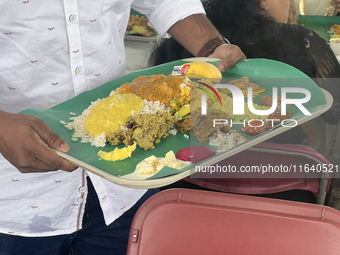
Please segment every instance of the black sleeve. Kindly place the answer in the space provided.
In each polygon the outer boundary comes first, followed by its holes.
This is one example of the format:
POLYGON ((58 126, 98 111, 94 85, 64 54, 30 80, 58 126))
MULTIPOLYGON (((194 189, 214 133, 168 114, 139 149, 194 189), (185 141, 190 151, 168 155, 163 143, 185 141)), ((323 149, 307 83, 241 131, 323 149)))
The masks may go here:
POLYGON ((340 118, 340 65, 333 52, 327 42, 314 32, 304 28, 305 32, 304 38, 305 42, 305 46, 307 53, 308 59, 315 73, 312 78, 320 87, 328 91, 333 97, 333 104, 330 110, 325 113, 322 116, 325 121, 330 124, 336 124, 340 118))

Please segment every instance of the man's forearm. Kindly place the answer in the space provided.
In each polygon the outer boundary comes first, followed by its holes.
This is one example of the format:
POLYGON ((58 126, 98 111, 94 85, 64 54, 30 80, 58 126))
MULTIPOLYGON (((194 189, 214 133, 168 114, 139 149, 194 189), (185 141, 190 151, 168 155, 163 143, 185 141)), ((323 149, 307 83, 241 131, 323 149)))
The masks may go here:
POLYGON ((206 17, 204 14, 196 14, 188 17, 176 23, 169 29, 168 33, 176 39, 180 43, 189 51, 196 57, 198 53, 202 48, 209 40, 218 37, 222 37, 206 17))

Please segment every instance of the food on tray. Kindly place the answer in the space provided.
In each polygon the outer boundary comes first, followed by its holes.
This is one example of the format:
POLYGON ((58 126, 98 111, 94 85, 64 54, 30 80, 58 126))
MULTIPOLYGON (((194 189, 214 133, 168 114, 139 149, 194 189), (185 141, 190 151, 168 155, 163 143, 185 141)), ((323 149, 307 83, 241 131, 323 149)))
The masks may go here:
POLYGON ((182 166, 182 162, 176 159, 175 155, 174 155, 173 151, 169 151, 165 156, 164 158, 160 158, 158 159, 153 155, 145 159, 141 162, 137 164, 136 168, 139 172, 141 175, 145 175, 154 174, 161 170, 162 168, 166 166, 177 169, 181 167, 182 166))
POLYGON ((128 34, 139 34, 147 37, 154 36, 156 33, 153 27, 145 16, 134 15, 130 15, 128 24, 126 32, 128 34))
POLYGON ((135 142, 139 147, 145 150, 151 149, 155 148, 154 144, 158 143, 169 135, 167 131, 170 126, 178 120, 176 116, 171 116, 169 112, 157 112, 157 114, 141 114, 133 116, 127 119, 126 124, 126 129, 121 130, 114 132, 108 133, 107 138, 108 142, 112 145, 116 145, 121 144, 130 145, 135 142))
POLYGON ((180 117, 186 116, 185 115, 185 113, 189 111, 190 113, 190 80, 187 78, 185 78, 183 83, 182 83, 179 85, 180 89, 180 97, 178 98, 174 98, 170 103, 170 112, 171 114, 175 114, 177 111, 177 116, 180 117), (179 116, 178 112, 180 111, 181 109, 181 113, 179 113, 183 116, 179 116), (189 109, 188 107, 189 105, 189 109))
MULTIPOLYGON (((233 115, 233 99, 221 91, 223 89, 216 89, 213 83, 207 79, 203 79, 196 82, 190 82, 190 108, 191 116, 186 116, 184 119, 180 119, 175 125, 180 132, 192 132, 195 137, 201 142, 206 142, 209 140, 214 139, 215 145, 221 146, 220 151, 229 149, 239 144, 237 142, 233 144, 230 136, 228 144, 226 139, 227 133, 231 130, 229 125, 216 124, 213 128, 213 123, 214 119, 233 120, 233 122, 240 122, 244 119, 247 121, 253 119, 259 119, 264 120, 268 118, 268 115, 256 115, 251 112, 248 107, 248 103, 244 102, 245 115, 233 115), (214 94, 210 92, 211 96, 206 96, 207 108, 210 112, 206 115, 201 115, 202 94, 207 94, 207 88, 211 90, 214 94), (215 92, 217 92, 219 101, 213 99, 215 92), (219 139, 220 143, 216 144, 219 139), (226 134, 222 135, 224 131, 226 134), (218 138, 216 136, 220 134, 218 138)), ((250 86, 258 90, 260 88, 257 84, 251 83, 247 77, 242 78, 230 82, 244 90, 245 86, 250 86)), ((271 107, 259 105, 253 103, 254 108, 260 110, 266 110, 271 107)), ((238 137, 234 138, 242 142, 246 139, 238 133, 238 137)))
MULTIPOLYGON (((267 106, 272 106, 273 100, 273 98, 269 96, 263 96, 261 100, 261 104, 267 106)), ((277 99, 277 107, 281 108, 281 96, 278 96, 277 99)), ((292 106, 289 104, 287 104, 287 106, 292 106)))
POLYGON ((202 99, 202 95, 204 94, 208 94, 207 98, 206 99, 208 110, 209 108, 210 110, 213 105, 219 105, 229 98, 231 98, 229 96, 224 93, 223 93, 218 89, 216 89, 214 83, 213 83, 208 79, 202 79, 197 82, 191 82, 190 85, 190 110, 191 112, 195 112, 201 109, 202 99), (216 95, 213 91, 214 89, 217 94, 218 94, 218 98, 215 100, 216 95), (211 96, 209 96, 210 93, 211 96))
POLYGON ((209 145, 218 146, 217 152, 223 152, 228 150, 246 141, 246 138, 241 135, 234 130, 231 130, 227 133, 225 133, 221 132, 216 134, 216 135, 209 137, 209 145))
MULTIPOLYGON (((244 119, 248 120, 258 118, 256 119, 261 119, 265 120, 268 116, 262 116, 251 113, 246 102, 244 104, 244 115, 233 115, 233 98, 220 91, 223 89, 216 89, 213 83, 207 79, 199 80, 199 83, 191 82, 190 101, 190 108, 191 112, 201 111, 201 100, 202 94, 206 94, 206 91, 202 90, 202 88, 206 88, 203 84, 209 85, 212 88, 216 90, 221 100, 222 104, 215 100, 215 103, 210 96, 207 96, 207 109, 213 111, 217 110, 228 113, 229 118, 235 120, 233 121, 238 122, 244 119)), ((265 106, 261 106, 253 103, 254 108, 260 110, 266 110, 271 107, 265 106)))
POLYGON ((246 88, 251 87, 253 90, 254 91, 258 90, 260 88, 257 84, 253 83, 250 82, 248 77, 241 77, 243 78, 233 80, 229 82, 229 84, 234 85, 241 89, 241 90, 248 89, 246 88))
POLYGON ((183 106, 183 108, 182 106, 178 112, 177 116, 179 117, 183 117, 189 114, 190 112, 190 106, 191 105, 187 104, 183 106))
POLYGON ((184 77, 188 77, 190 79, 197 79, 206 78, 216 83, 220 82, 222 78, 222 74, 218 68, 214 65, 210 63, 204 62, 189 62, 191 63, 187 63, 180 66, 175 66, 173 71, 172 72, 173 75, 179 75, 184 77))
POLYGON ((332 29, 334 33, 340 34, 340 25, 335 24, 330 28, 332 29))
MULTIPOLYGON (((145 150, 154 149, 156 144, 171 134, 176 135, 177 131, 184 133, 192 133, 199 142, 208 142, 212 145, 218 146, 218 152, 230 149, 247 140, 230 127, 230 118, 234 123, 238 122, 252 120, 251 124, 241 129, 248 135, 256 135, 269 129, 269 124, 262 121, 268 118, 281 120, 285 118, 277 113, 267 116, 258 116, 250 112, 248 104, 244 102, 245 115, 233 115, 233 99, 227 94, 228 90, 216 89, 212 80, 208 78, 202 79, 196 82, 190 81, 188 77, 158 74, 160 75, 141 76, 128 83, 124 83, 118 88, 111 92, 109 96, 94 102, 78 116, 70 118, 73 122, 63 123, 67 128, 75 130, 71 139, 75 141, 80 137, 82 142, 88 142, 97 147, 104 147, 107 142, 113 146, 124 144, 128 147, 107 152, 101 151, 97 154, 103 159, 115 161, 129 158, 137 146, 145 150), (205 115, 201 113, 202 94, 207 94, 206 101, 207 110, 205 115), (215 120, 226 120, 221 122, 215 124, 215 120)), ((221 73, 206 63, 199 63, 195 62, 183 66, 188 74, 207 77, 214 75, 216 79, 220 79, 221 73)), ((228 82, 244 90, 250 86, 259 93, 265 91, 255 83, 251 83, 247 77, 228 82)), ((270 108, 272 101, 271 97, 263 97, 262 106, 253 104, 256 109, 265 110, 270 108)), ((156 165, 144 167, 142 172, 149 173, 159 170, 162 166, 157 160, 156 165)), ((276 125, 278 121, 273 121, 271 125, 276 125)), ((198 155, 195 160, 202 159, 198 155)), ((148 163, 149 158, 142 165, 148 163)), ((162 161, 163 166, 167 165, 162 161)), ((286 118, 290 118, 288 113, 286 118)))
POLYGON ((292 117, 292 113, 291 113, 287 111, 286 110, 286 115, 282 115, 281 112, 282 111, 275 111, 267 117, 269 118, 267 119, 271 120, 275 120, 273 121, 274 125, 276 125, 280 123, 284 120, 286 119, 290 119, 292 117))
POLYGON ((178 131, 182 133, 186 133, 190 132, 190 115, 187 115, 186 117, 176 122, 175 125, 178 131))
POLYGON ((205 146, 196 146, 194 147, 188 148, 184 148, 179 150, 176 155, 176 158, 183 161, 189 161, 192 163, 196 163, 203 160, 213 156, 217 153, 215 151, 205 146))
MULTIPOLYGON (((145 99, 140 102, 141 98, 133 94, 118 94, 114 92, 111 92, 110 96, 104 99, 99 99, 94 102, 78 116, 74 116, 70 118, 71 122, 60 121, 67 129, 74 130, 71 140, 76 141, 80 138, 82 143, 91 143, 91 145, 98 147, 105 147, 108 133, 112 133, 122 131, 127 131, 126 123, 128 118, 132 116, 145 115, 143 114, 155 115, 158 113, 163 114, 161 118, 165 117, 164 113, 168 113, 170 109, 158 101, 149 101, 145 99), (102 109, 105 104, 109 108, 102 109), (107 116, 109 121, 105 122, 107 116), (101 125, 99 129, 98 131, 98 125, 101 125), (140 104, 144 105, 140 108, 140 104), (95 106, 99 105, 99 108, 95 107, 95 106), (91 110, 95 108, 95 112, 91 110), (87 126, 87 131, 84 127, 87 126), (137 108, 133 108, 137 105, 137 108), (116 125, 112 125, 113 122, 116 125), (96 135, 98 136, 93 136, 92 134, 96 135), (86 121, 87 125, 85 125, 86 121)), ((133 142, 124 142, 128 145, 132 145, 133 142)), ((173 122, 177 121, 177 117, 171 116, 174 118, 173 122)), ((161 136, 166 138, 166 135, 161 136)))
MULTIPOLYGON (((201 109, 201 99, 203 94, 207 94, 203 87, 204 86, 198 83, 192 82, 191 81, 190 88, 190 108, 191 112, 195 112, 201 109)), ((212 98, 209 96, 207 96, 207 104, 208 108, 213 102, 212 98)), ((214 86, 213 83, 210 83, 208 84, 214 86)))
POLYGON ((269 123, 264 122, 260 120, 251 120, 247 126, 241 128, 241 131, 250 136, 255 136, 266 131, 270 130, 272 127, 273 126, 269 123))
POLYGON ((136 149, 136 144, 134 144, 127 147, 126 147, 120 149, 116 148, 112 151, 111 152, 99 151, 98 154, 101 158, 107 161, 118 161, 126 159, 131 157, 132 152, 136 149))
POLYGON ((160 75, 142 76, 138 77, 129 83, 125 83, 115 90, 115 93, 120 94, 125 94, 132 93, 137 95, 146 100, 151 101, 159 101, 165 105, 165 106, 169 106, 171 101, 175 98, 180 98, 181 94, 181 89, 180 85, 182 84, 183 87, 187 86, 188 81, 181 77, 170 75, 166 76, 162 74, 158 74, 160 75))
POLYGON ((120 130, 120 126, 125 125, 127 119, 135 113, 139 113, 139 112, 144 105, 143 99, 136 95, 132 94, 120 94, 122 95, 115 94, 99 101, 91 110, 85 120, 85 130, 94 137, 99 135, 104 132, 106 134, 120 130))
POLYGON ((340 25, 334 24, 331 28, 329 32, 332 33, 331 38, 340 38, 340 25))
MULTIPOLYGON (((244 102, 244 115, 234 115, 233 112, 233 99, 229 97, 222 101, 222 105, 218 104, 214 104, 208 105, 208 108, 213 111, 215 110, 219 110, 228 113, 229 119, 233 119, 234 122, 239 122, 243 120, 244 119, 247 121, 253 119, 259 119, 263 120, 267 119, 268 115, 257 115, 251 112, 248 106, 248 102, 244 102)), ((271 107, 260 105, 256 105, 258 104, 253 103, 253 107, 258 110, 266 110, 270 108, 271 107)))
POLYGON ((206 112, 208 113, 205 115, 200 114, 202 113, 191 113, 190 121, 191 123, 191 131, 195 137, 196 137, 199 142, 207 142, 209 137, 214 135, 218 133, 218 131, 222 129, 225 126, 222 124, 216 124, 214 128, 213 124, 215 119, 228 119, 228 114, 224 112, 220 111, 214 111, 210 112, 206 112))
POLYGON ((282 116, 281 111, 276 111, 274 112, 268 116, 268 121, 264 121, 255 119, 250 121, 249 124, 244 127, 241 128, 241 131, 248 135, 253 136, 257 135, 261 133, 269 130, 275 126, 276 125, 280 124, 283 120, 288 119, 292 117, 291 113, 287 111, 286 114, 287 115, 283 115, 282 116))
MULTIPOLYGON (((261 87, 254 83, 250 82, 248 77, 242 77, 242 78, 229 81, 228 84, 236 86, 242 90, 245 96, 248 92, 248 87, 251 87, 252 89, 253 96, 255 96, 265 91, 266 90, 262 87, 261 87)), ((229 94, 230 93, 232 93, 227 89, 221 89, 221 91, 222 91, 229 94)))

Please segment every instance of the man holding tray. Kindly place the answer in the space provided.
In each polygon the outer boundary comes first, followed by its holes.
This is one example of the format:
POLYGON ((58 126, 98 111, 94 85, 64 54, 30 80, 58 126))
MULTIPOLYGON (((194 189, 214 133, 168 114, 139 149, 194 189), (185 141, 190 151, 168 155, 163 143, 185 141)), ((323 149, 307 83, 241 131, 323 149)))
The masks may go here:
POLYGON ((209 56, 223 59, 217 67, 223 72, 245 57, 238 47, 230 44, 215 30, 206 18, 200 0, 156 0, 152 1, 136 0, 104 0, 100 1, 80 0, 48 1, 19 1, 5 0, 0 2, 0 57, 0 194, 0 254, 83 254, 125 254, 130 223, 138 207, 153 191, 120 187, 73 165, 56 154, 52 149, 67 153, 69 146, 41 120, 33 116, 23 115, 17 113, 29 108, 41 109, 55 105, 71 98, 85 91, 90 90, 125 74, 124 37, 131 6, 137 11, 146 15, 160 36, 164 36, 168 33, 174 37, 196 56, 209 56))

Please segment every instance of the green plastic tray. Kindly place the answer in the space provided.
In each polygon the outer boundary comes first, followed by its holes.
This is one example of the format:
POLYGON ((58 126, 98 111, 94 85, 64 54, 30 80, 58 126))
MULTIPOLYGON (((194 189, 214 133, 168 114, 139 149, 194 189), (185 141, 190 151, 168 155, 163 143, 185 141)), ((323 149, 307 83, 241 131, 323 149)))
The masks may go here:
MULTIPOLYGON (((180 60, 144 70, 131 73, 115 80, 107 83, 95 89, 83 93, 70 100, 48 109, 38 110, 29 109, 21 112, 27 114, 31 114, 39 117, 45 121, 53 131, 59 134, 70 146, 69 155, 58 153, 72 162, 98 175, 118 184, 129 187, 144 188, 160 187, 169 184, 185 177, 189 175, 193 166, 188 166, 181 170, 165 167, 157 174, 150 178, 147 177, 132 179, 123 178, 134 172, 136 164, 145 158, 151 155, 158 157, 163 157, 169 150, 173 150, 175 155, 180 148, 187 148, 191 145, 198 143, 194 138, 185 138, 184 135, 178 132, 176 136, 171 135, 158 144, 156 144, 156 149, 146 151, 138 148, 133 153, 131 158, 123 161, 115 162, 111 162, 100 160, 97 154, 99 150, 112 151, 116 146, 107 145, 105 148, 97 148, 92 146, 88 143, 83 144, 78 141, 75 142, 70 139, 73 132, 64 127, 60 122, 62 120, 68 122, 70 117, 75 117, 69 113, 73 112, 79 115, 90 105, 91 101, 107 97, 111 91, 120 86, 126 82, 130 82, 134 79, 142 75, 164 74, 166 75, 170 74, 174 66, 183 64, 189 61, 189 60, 180 60)), ((321 90, 313 81, 300 71, 290 66, 283 63, 271 60, 259 59, 251 59, 237 63, 231 70, 224 73, 222 83, 228 81, 233 78, 239 78, 247 75, 254 82, 259 81, 262 87, 266 87, 267 91, 260 95, 270 95, 272 86, 279 87, 287 86, 290 87, 294 86, 306 88, 312 93, 312 99, 304 105, 314 115, 310 116, 304 116, 295 109, 287 109, 293 113, 299 124, 316 117, 330 108, 333 99, 326 92, 321 90)), ((202 162, 211 164, 233 155, 252 146, 287 130, 287 128, 280 127, 261 135, 254 137, 249 137, 248 141, 226 152, 218 154, 202 162)), ((205 61, 209 58, 191 59, 190 60, 201 60, 205 61)), ((260 96, 253 100, 259 104, 260 96)), ((213 65, 219 62, 214 60, 213 65)))
POLYGON ((328 42, 329 42, 331 33, 327 33, 334 24, 340 25, 340 17, 338 16, 329 16, 299 15, 297 18, 297 23, 316 32, 317 34, 328 42))

